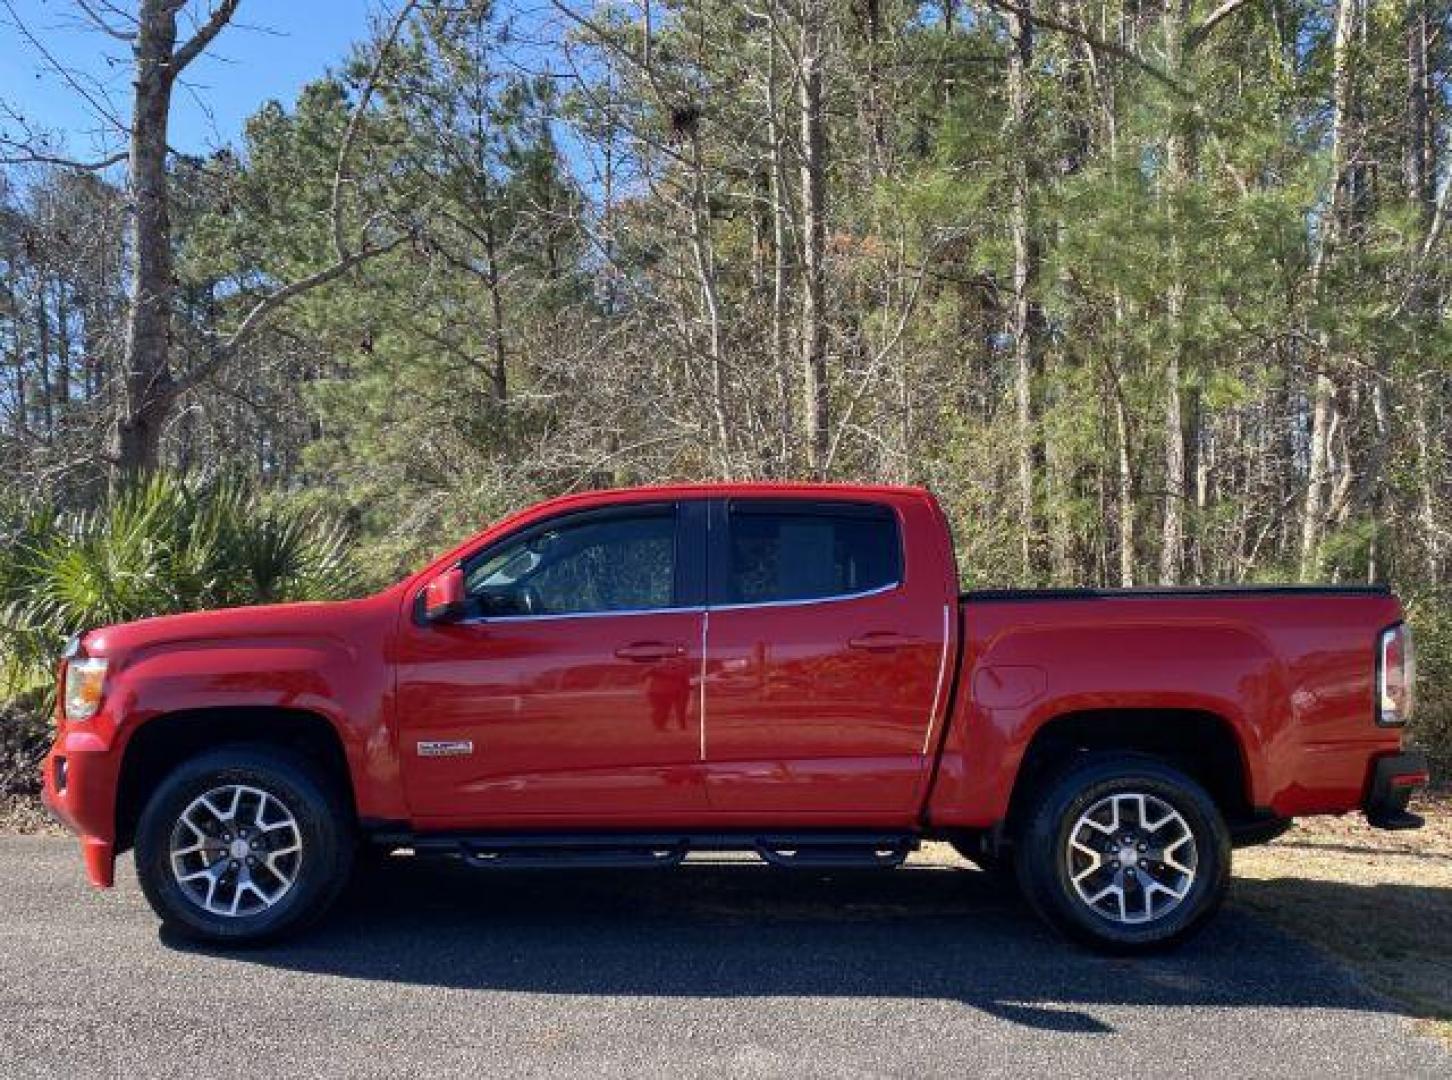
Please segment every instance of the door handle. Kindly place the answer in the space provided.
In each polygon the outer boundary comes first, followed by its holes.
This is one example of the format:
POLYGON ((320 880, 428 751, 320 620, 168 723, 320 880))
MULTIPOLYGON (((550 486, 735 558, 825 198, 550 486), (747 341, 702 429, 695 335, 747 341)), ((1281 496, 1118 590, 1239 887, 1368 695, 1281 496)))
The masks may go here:
POLYGON ((850 648, 874 652, 890 652, 897 649, 922 644, 921 638, 889 631, 873 631, 849 638, 848 643, 850 648))
POLYGON ((640 662, 647 662, 684 656, 686 650, 683 644, 655 641, 639 641, 616 648, 614 655, 619 658, 640 662))

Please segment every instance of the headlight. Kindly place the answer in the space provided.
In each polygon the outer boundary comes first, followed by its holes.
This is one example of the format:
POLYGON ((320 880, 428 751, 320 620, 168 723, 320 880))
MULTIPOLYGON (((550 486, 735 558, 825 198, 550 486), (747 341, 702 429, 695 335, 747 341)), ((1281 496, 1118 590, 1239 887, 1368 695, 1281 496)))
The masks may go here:
POLYGON ((74 657, 67 661, 63 694, 65 718, 69 721, 84 721, 95 715, 100 705, 108 661, 102 658, 74 657))

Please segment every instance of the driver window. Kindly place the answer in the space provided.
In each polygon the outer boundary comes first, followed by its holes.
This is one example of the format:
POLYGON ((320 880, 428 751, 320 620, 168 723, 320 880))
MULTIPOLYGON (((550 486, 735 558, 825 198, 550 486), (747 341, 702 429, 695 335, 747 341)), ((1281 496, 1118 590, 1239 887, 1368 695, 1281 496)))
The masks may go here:
POLYGON ((466 589, 483 616, 560 615, 672 607, 675 570, 675 514, 666 508, 575 523, 563 522, 557 527, 531 531, 528 535, 490 552, 466 571, 466 589))

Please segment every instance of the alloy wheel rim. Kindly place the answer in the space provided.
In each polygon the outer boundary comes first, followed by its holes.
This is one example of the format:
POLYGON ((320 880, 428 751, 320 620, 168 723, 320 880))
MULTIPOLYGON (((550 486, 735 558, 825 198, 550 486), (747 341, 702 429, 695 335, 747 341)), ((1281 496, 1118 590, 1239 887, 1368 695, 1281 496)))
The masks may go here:
POLYGON ((188 900, 210 914, 230 918, 253 917, 277 905, 297 883, 303 852, 301 832, 294 814, 280 798, 253 785, 228 784, 215 787, 194 799, 180 814, 171 832, 169 856, 174 878, 188 900))
POLYGON ((1102 797, 1081 814, 1070 829, 1065 853, 1068 875, 1078 899, 1095 914, 1117 924, 1135 925, 1158 921, 1180 906, 1191 890, 1198 872, 1198 852, 1193 832, 1183 815, 1164 799, 1142 792, 1122 792, 1102 797))

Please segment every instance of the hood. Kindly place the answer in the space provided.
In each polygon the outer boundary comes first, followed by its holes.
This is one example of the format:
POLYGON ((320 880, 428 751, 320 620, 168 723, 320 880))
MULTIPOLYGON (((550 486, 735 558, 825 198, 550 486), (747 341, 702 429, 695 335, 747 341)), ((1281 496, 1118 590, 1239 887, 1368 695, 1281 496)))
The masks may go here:
POLYGON ((345 637, 358 620, 375 618, 392 608, 385 593, 359 600, 299 602, 220 609, 154 617, 92 629, 81 636, 82 649, 91 656, 119 658, 155 646, 246 638, 287 637, 296 635, 345 637))

